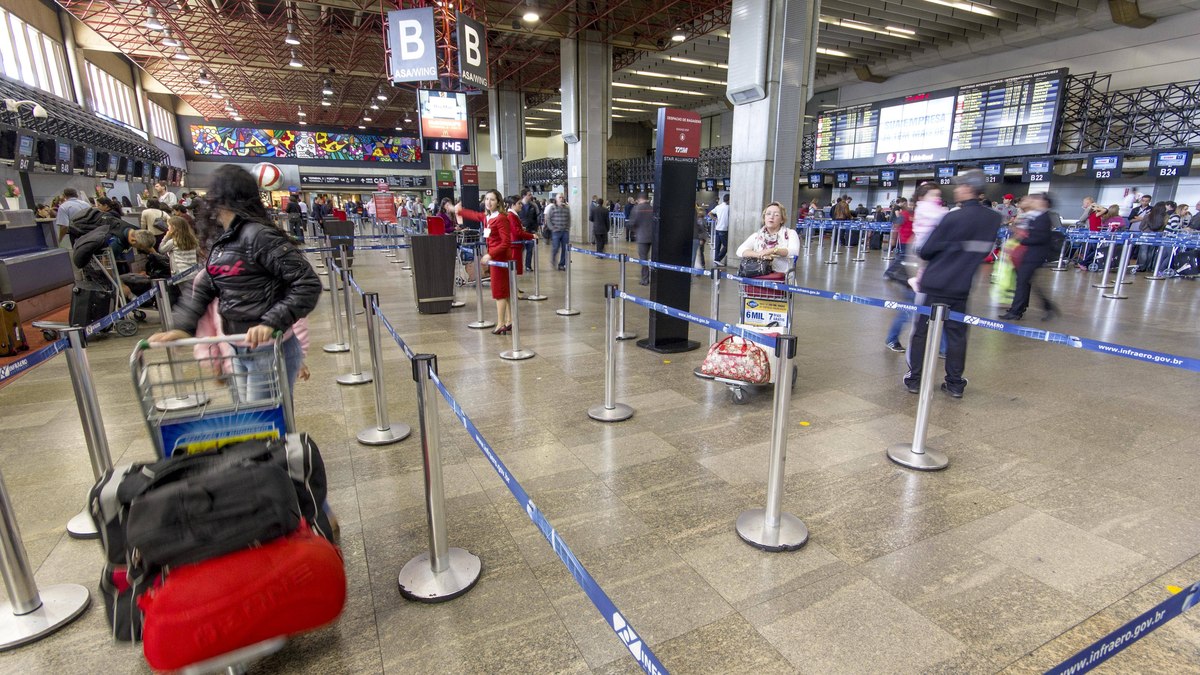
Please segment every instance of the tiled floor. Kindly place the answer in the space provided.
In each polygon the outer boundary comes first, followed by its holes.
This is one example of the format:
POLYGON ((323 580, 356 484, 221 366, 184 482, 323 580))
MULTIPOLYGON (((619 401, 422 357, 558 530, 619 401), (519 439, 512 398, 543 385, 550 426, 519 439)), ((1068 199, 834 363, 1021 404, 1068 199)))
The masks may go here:
MULTIPOLYGON (((539 356, 517 364, 497 358, 509 340, 464 327, 474 316, 474 293, 461 294, 468 306, 446 315, 417 315, 410 276, 377 253, 363 253, 356 268, 359 284, 382 294, 384 311, 415 350, 436 353, 445 382, 560 534, 670 670, 686 673, 1039 673, 1168 596, 1166 587, 1200 580, 1200 492, 1195 489, 1197 375, 977 329, 971 332, 966 399, 935 397, 928 442, 952 457, 947 471, 921 475, 889 463, 882 449, 911 437, 916 399, 901 388, 904 358, 882 348, 889 311, 823 300, 799 299, 795 313, 800 378, 790 410, 784 508, 807 521, 813 537, 799 552, 766 554, 741 543, 732 526, 739 511, 763 504, 771 418, 769 390, 736 407, 723 387, 693 377, 703 351, 663 356, 618 343, 618 398, 638 411, 629 422, 607 425, 588 420, 585 409, 603 399, 603 283, 615 281, 615 263, 575 256, 574 317, 559 317, 565 275, 549 270, 541 280, 550 301, 521 303, 523 342, 539 356)), ((450 542, 481 556, 484 572, 474 591, 438 606, 406 602, 397 593, 398 569, 427 546, 419 440, 378 448, 358 445, 354 434, 374 423, 372 389, 334 384, 351 359, 319 351, 333 336, 325 298, 313 318, 312 380, 295 389, 299 425, 319 442, 330 472, 330 502, 340 517, 350 588, 348 605, 336 626, 297 639, 252 673, 467 673, 634 672, 638 668, 444 404, 441 421, 450 542)), ((59 358, 0 391, 0 461, 39 583, 78 582, 94 589, 101 563, 97 544, 66 538, 64 523, 79 510, 92 477, 64 361, 59 358)), ((1126 301, 1102 300, 1089 273, 1042 271, 1065 315, 1046 327, 1078 335, 1195 356, 1200 297, 1195 281, 1133 281, 1126 301)), ((110 643, 98 600, 82 619, 52 637, 0 656, 0 671, 14 673, 147 672, 136 649, 110 643)), ((153 454, 128 382, 128 339, 109 338, 89 348, 114 460, 149 459, 153 454)), ((1200 673, 1200 616, 1178 617, 1101 668, 1112 673, 1200 673)), ((799 284, 887 298, 877 252, 865 263, 824 264, 815 254, 800 265, 799 284)), ((391 419, 416 425, 414 384, 403 354, 389 340, 384 351, 391 419)), ((996 315, 982 274, 972 308, 996 315)), ((694 283, 692 309, 707 314, 708 284, 694 283)), ((645 336, 647 312, 631 306, 628 325, 645 336)), ((722 319, 734 319, 734 289, 726 288, 722 319)))

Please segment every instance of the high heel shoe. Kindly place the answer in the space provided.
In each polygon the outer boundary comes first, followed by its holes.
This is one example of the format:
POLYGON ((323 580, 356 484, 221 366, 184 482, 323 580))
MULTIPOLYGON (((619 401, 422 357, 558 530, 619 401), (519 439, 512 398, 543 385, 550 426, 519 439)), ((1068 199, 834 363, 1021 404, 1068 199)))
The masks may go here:
POLYGON ((490 332, 494 335, 501 335, 506 332, 507 326, 498 326, 490 332))
POLYGON ((502 334, 507 334, 511 333, 512 328, 512 324, 506 324, 505 326, 501 327, 500 332, 502 334))

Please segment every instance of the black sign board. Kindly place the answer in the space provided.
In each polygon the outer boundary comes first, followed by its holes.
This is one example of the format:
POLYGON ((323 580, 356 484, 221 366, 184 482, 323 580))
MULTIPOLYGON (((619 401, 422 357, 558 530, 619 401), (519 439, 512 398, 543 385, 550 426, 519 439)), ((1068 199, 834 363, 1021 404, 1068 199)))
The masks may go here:
POLYGON ((732 189, 731 184, 731 180, 729 177, 725 177, 722 182, 725 190, 730 190, 732 189))
POLYGON ((985 177, 986 183, 999 183, 1004 173, 1004 167, 1003 163, 986 163, 981 165, 981 169, 985 177))
POLYGON ((716 191, 716 179, 705 179, 705 183, 707 191, 716 191))
POLYGON ((486 40, 486 30, 483 24, 460 12, 457 16, 458 59, 460 79, 463 83, 480 90, 485 90, 489 87, 488 72, 488 58, 486 40))
POLYGON ((850 172, 846 171, 840 171, 835 173, 834 185, 838 188, 845 188, 849 186, 850 178, 850 172))
POLYGON ((1154 150, 1151 163, 1151 175, 1157 177, 1182 177, 1189 176, 1193 153, 1191 149, 1154 150))
POLYGON ((386 182, 389 187, 401 189, 429 187, 429 176, 423 175, 388 176, 370 175, 356 175, 352 176, 340 175, 317 175, 305 174, 300 177, 301 186, 310 187, 331 187, 364 188, 376 189, 380 181, 386 182))
POLYGON ((1087 171, 1094 179, 1101 180, 1119 178, 1121 175, 1121 170, 1123 163, 1123 155, 1112 153, 1092 154, 1088 159, 1087 171))
POLYGON ((938 185, 949 185, 953 184, 953 180, 957 173, 957 166, 953 165, 937 165, 935 168, 935 176, 938 185))
POLYGON ((1053 164, 1053 160, 1047 159, 1032 159, 1027 161, 1024 166, 1024 177, 1027 182, 1043 182, 1050 181, 1053 164))
POLYGON ((879 171, 879 183, 881 188, 896 188, 898 171, 894 169, 885 169, 879 171))
POLYGON ((811 189, 822 189, 824 182, 824 174, 820 173, 808 173, 808 187, 811 189))

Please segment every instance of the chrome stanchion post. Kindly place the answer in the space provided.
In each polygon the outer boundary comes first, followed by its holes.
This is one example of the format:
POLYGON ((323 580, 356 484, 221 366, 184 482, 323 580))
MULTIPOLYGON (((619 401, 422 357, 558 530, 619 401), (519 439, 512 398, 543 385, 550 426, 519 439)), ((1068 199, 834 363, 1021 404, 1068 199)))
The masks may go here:
MULTIPOLYGON (((1100 284, 1093 284, 1092 288, 1106 289, 1115 287, 1109 280, 1109 276, 1112 265, 1113 254, 1115 245, 1115 239, 1109 239, 1105 261, 1105 265, 1100 284)), ((1097 250, 1100 248, 1098 243, 1097 250)))
POLYGON ((507 360, 525 360, 533 357, 537 354, 532 350, 522 348, 520 340, 520 332, 517 289, 516 261, 509 260, 507 264, 507 272, 509 279, 509 308, 512 316, 511 339, 511 349, 500 353, 500 358, 507 360))
POLYGON ((803 226, 805 234, 804 239, 803 255, 806 259, 810 255, 811 247, 811 220, 806 219, 799 223, 803 226))
MULTIPOLYGON (((341 302, 338 292, 338 275, 330 274, 328 279, 335 338, 335 342, 323 346, 323 351, 327 353, 340 353, 350 351, 344 335, 340 306, 341 302)), ((325 251, 326 266, 329 270, 333 270, 333 261, 332 252, 325 251)))
POLYGON ((889 262, 894 259, 894 247, 897 237, 897 226, 893 222, 889 230, 888 241, 888 245, 883 256, 881 256, 881 261, 885 262, 889 262))
MULTIPOLYGON (((715 268, 711 270, 711 276, 712 282, 710 296, 710 318, 719 321, 720 301, 720 283, 722 272, 715 268)), ((717 342, 719 338, 719 334, 717 328, 709 328, 710 346, 717 342)), ((706 374, 702 372, 701 366, 697 366, 693 371, 696 376, 705 379, 713 379, 711 375, 706 374)))
MULTIPOLYGON (((79 416, 83 429, 94 478, 97 482, 113 467, 100 406, 98 401, 86 350, 85 328, 68 326, 61 329, 68 339, 69 347, 66 353, 67 364, 75 395, 79 416)), ((67 532, 71 537, 79 539, 90 539, 99 537, 99 533, 86 507, 67 523, 67 532)))
POLYGON ((604 403, 590 407, 587 414, 591 419, 603 422, 619 422, 631 418, 634 413, 633 408, 625 404, 615 402, 615 380, 616 376, 615 345, 617 338, 614 332, 616 307, 620 301, 618 286, 613 284, 605 284, 606 307, 605 322, 605 382, 604 403))
MULTIPOLYGON (((626 329, 625 314, 626 307, 624 299, 620 299, 618 303, 618 315, 617 332, 615 338, 620 341, 635 339, 637 334, 626 329)), ((625 291, 627 261, 629 256, 625 253, 617 254, 618 266, 618 282, 617 287, 619 292, 624 293, 625 291)))
POLYGON ((1148 280, 1162 280, 1166 278, 1162 272, 1162 264, 1164 249, 1166 248, 1166 244, 1160 243, 1158 247, 1153 274, 1142 277, 1148 280))
POLYGON ((859 238, 857 254, 852 260, 854 262, 864 262, 867 260, 866 251, 866 246, 868 238, 866 235, 870 231, 865 222, 863 222, 858 226, 859 238))
POLYGON ((572 278, 573 274, 572 267, 572 259, 570 241, 566 243, 567 248, 566 253, 567 258, 566 273, 565 302, 565 307, 555 311, 558 316, 574 316, 579 314, 579 311, 572 308, 571 302, 572 298, 572 278))
POLYGON ((1069 245, 1069 236, 1064 235, 1064 240, 1060 252, 1060 256, 1057 262, 1050 270, 1058 272, 1065 271, 1069 267, 1066 262, 1066 256, 1069 245))
POLYGON ((475 272, 476 302, 477 309, 475 321, 466 325, 470 328, 477 329, 492 328, 496 323, 484 319, 483 308, 482 273, 481 259, 482 253, 482 245, 478 242, 473 244, 474 254, 474 259, 473 263, 475 272))
MULTIPOLYGON (((167 359, 171 373, 174 395, 156 401, 155 408, 161 411, 178 410, 194 408, 204 404, 208 401, 208 396, 202 392, 188 393, 182 392, 179 385, 183 379, 179 365, 175 358, 174 348, 167 348, 167 359)), ((173 324, 172 309, 169 297, 169 279, 156 279, 158 307, 163 331, 173 330, 173 324)))
POLYGON ((533 254, 531 259, 534 263, 533 267, 534 285, 534 291, 532 295, 527 295, 525 299, 528 301, 543 301, 549 298, 540 292, 540 270, 542 266, 540 261, 539 252, 539 238, 535 237, 530 244, 533 248, 533 254))
POLYGON ((824 249, 824 235, 827 221, 823 220, 818 221, 818 238, 817 255, 818 259, 822 256, 824 249))
POLYGON ((938 362, 938 352, 941 342, 948 306, 940 303, 932 306, 927 335, 917 411, 912 443, 903 443, 890 446, 886 449, 886 454, 892 461, 907 467, 924 471, 932 471, 944 469, 948 466, 948 458, 945 453, 925 447, 925 443, 933 392, 937 386, 935 372, 938 362))
POLYGON ((398 582, 401 595, 407 599, 431 603, 451 600, 469 591, 480 578, 481 563, 478 557, 461 548, 449 547, 448 542, 438 409, 439 392, 430 378, 431 372, 436 374, 436 356, 429 354, 417 354, 412 361, 413 375, 417 388, 418 420, 421 438, 426 490, 427 522, 429 529, 429 550, 418 555, 405 564, 399 573, 398 582))
POLYGON ((1 474, 0 476, 0 570, 7 592, 7 601, 0 603, 0 651, 34 642, 68 624, 82 613, 90 603, 90 595, 85 587, 75 584, 59 584, 39 590, 20 534, 13 507, 1 474))
POLYGON ((779 367, 776 377, 773 406, 770 455, 768 470, 766 502, 765 508, 745 510, 736 519, 736 529, 739 537, 749 545, 770 552, 790 551, 800 549, 807 541, 810 535, 806 526, 797 516, 782 511, 781 506, 784 489, 788 415, 790 404, 794 360, 797 341, 794 335, 781 335, 776 338, 775 348, 779 367))
POLYGON ((386 445, 403 440, 411 434, 411 427, 405 424, 392 424, 389 420, 384 382, 382 346, 379 333, 378 308, 378 293, 370 292, 363 294, 363 302, 366 313, 365 317, 372 367, 376 413, 376 426, 359 431, 356 438, 360 444, 372 446, 386 445))
POLYGON ((1132 249, 1128 237, 1122 245, 1121 253, 1121 257, 1114 286, 1111 292, 1102 294, 1104 298, 1115 299, 1126 299, 1129 297, 1123 294, 1121 286, 1126 283, 1125 279, 1128 263, 1132 249))
POLYGON ((357 385, 371 382, 373 378, 371 374, 363 372, 361 362, 359 341, 354 308, 351 297, 352 291, 350 281, 352 275, 346 267, 346 256, 344 248, 341 252, 341 268, 340 273, 342 285, 344 304, 352 364, 352 372, 336 377, 336 383, 344 385, 357 385))
MULTIPOLYGON (((321 254, 322 263, 317 265, 318 269, 318 275, 325 276, 330 275, 330 271, 331 267, 327 264, 332 261, 332 255, 330 251, 326 251, 321 254)), ((324 248, 328 249, 332 248, 331 240, 329 235, 324 235, 324 248)))
POLYGON ((841 229, 841 221, 834 221, 834 229, 829 258, 825 260, 825 264, 833 265, 838 263, 837 258, 839 254, 840 245, 839 240, 841 229))

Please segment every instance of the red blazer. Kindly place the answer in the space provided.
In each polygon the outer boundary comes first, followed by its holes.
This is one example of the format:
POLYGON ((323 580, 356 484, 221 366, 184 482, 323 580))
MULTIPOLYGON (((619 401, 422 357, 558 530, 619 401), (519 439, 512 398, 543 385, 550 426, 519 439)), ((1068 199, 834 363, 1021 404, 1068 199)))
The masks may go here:
POLYGON ((536 239, 536 235, 525 230, 518 216, 510 210, 507 214, 510 226, 511 242, 511 258, 517 262, 517 274, 523 274, 524 257, 523 250, 527 246, 516 242, 536 239))
POLYGON ((484 213, 462 208, 458 212, 463 218, 473 220, 483 224, 488 230, 487 243, 488 253, 492 260, 499 262, 505 262, 510 260, 510 256, 512 236, 512 229, 506 212, 502 212, 488 216, 484 213))

